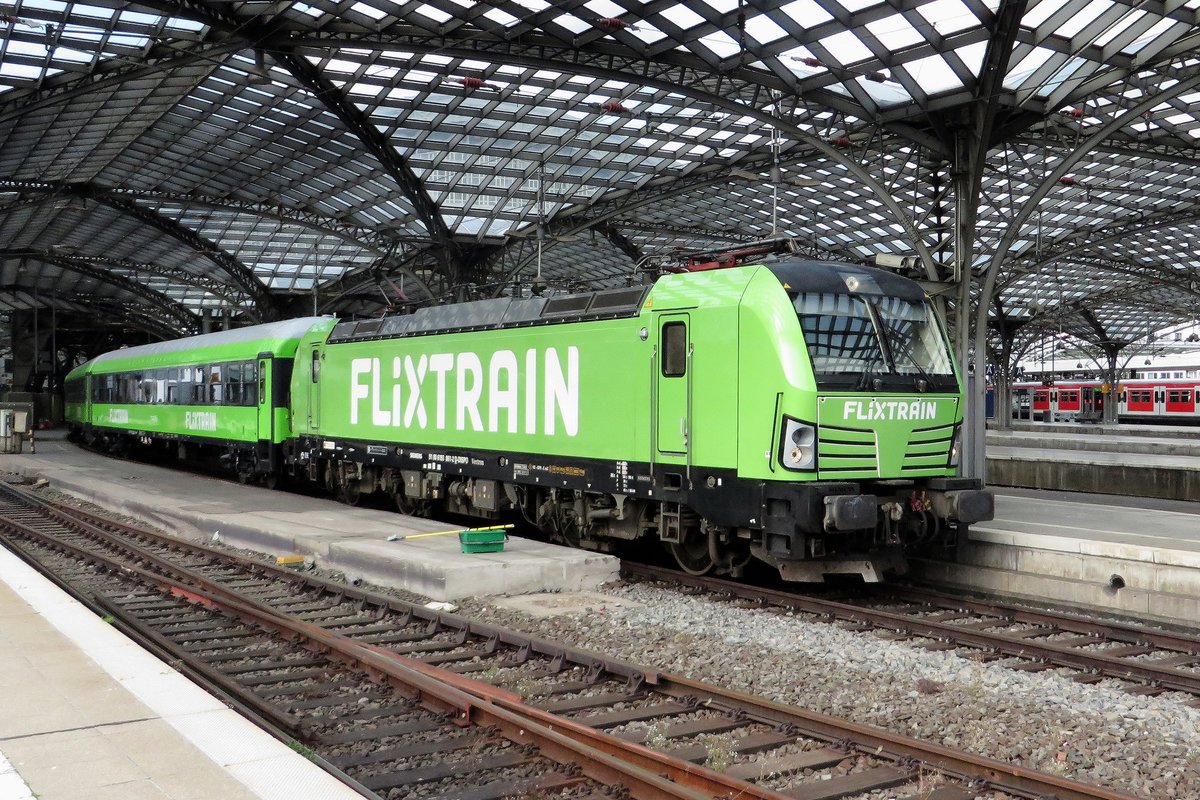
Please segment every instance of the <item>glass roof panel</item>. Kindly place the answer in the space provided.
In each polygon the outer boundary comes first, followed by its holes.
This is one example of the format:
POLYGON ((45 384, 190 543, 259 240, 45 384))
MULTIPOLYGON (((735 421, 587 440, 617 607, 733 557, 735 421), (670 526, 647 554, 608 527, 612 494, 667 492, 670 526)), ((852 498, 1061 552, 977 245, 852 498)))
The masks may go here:
POLYGON ((941 36, 946 36, 973 28, 979 25, 979 19, 962 0, 933 0, 931 2, 918 5, 916 10, 941 36))
MULTIPOLYGON (((781 5, 691 0, 652 5, 601 0, 583 3, 360 0, 225 5, 222 13, 267 21, 284 36, 305 41, 304 57, 340 94, 326 99, 268 50, 264 75, 249 44, 229 49, 237 34, 212 32, 198 17, 169 17, 119 4, 71 5, 55 0, 14 0, 15 18, 0 23, 0 92, 32 111, 0 117, 0 175, 118 187, 224 248, 280 292, 301 291, 368 264, 389 241, 428 255, 439 224, 463 242, 516 247, 538 220, 583 226, 594 213, 647 253, 770 233, 772 219, 819 250, 847 257, 913 250, 905 229, 861 176, 885 185, 932 248, 949 213, 929 187, 943 121, 960 113, 977 81, 998 2, 943 0, 898 5, 877 0, 802 0, 781 5), (781 184, 776 207, 770 185, 771 129, 783 127, 783 176, 822 181, 820 186, 781 184), (253 208, 218 212, 146 201, 161 193, 253 208), (154 47, 180 64, 120 80, 154 47), (830 144, 848 161, 829 161, 801 131, 830 144), (379 162, 379 145, 363 141, 364 126, 396 155, 379 162), (420 202, 435 203, 434 226, 420 202)), ((1026 11, 1003 85, 1021 92, 1002 101, 1000 117, 1018 121, 1011 138, 992 150, 979 223, 980 265, 1005 234, 1012 212, 1028 201, 1068 148, 1143 96, 1170 90, 1200 30, 1189 8, 1062 0, 1043 0, 1026 11)), ((1003 283, 1016 300, 1040 279, 1036 263, 1138 215, 1151 218, 1178 213, 1198 187, 1191 149, 1200 134, 1200 94, 1186 91, 1159 101, 1147 117, 1132 117, 1043 200, 1034 231, 1019 230, 1003 283)), ((0 233, 6 242, 90 246, 212 271, 208 258, 179 257, 179 243, 93 204, 40 213, 22 195, 0 201, 0 233)), ((1138 280, 1109 263, 1123 257, 1131 269, 1176 269, 1200 242, 1177 225, 1154 236, 1122 237, 1137 255, 1097 244, 1088 251, 1106 265, 1059 261, 1063 300, 1096 298, 1097 309, 1120 306, 1096 293, 1129 291, 1138 280)), ((580 266, 575 242, 549 248, 548 271, 616 281, 619 273, 580 266)), ((209 303, 203 290, 166 281, 163 293, 209 303)))
POLYGON ((865 28, 873 35, 890 51, 896 51, 925 41, 925 37, 920 33, 906 20, 900 16, 894 16, 886 19, 867 23, 865 28))
POLYGON ((813 28, 820 24, 833 19, 832 15, 815 0, 796 0, 782 6, 780 11, 803 28, 813 28))

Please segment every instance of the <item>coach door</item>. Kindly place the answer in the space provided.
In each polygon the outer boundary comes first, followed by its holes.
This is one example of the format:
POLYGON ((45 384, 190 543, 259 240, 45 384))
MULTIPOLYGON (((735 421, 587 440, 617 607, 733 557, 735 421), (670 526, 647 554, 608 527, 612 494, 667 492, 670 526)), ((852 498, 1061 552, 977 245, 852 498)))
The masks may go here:
POLYGON ((655 442, 658 453, 670 455, 686 455, 691 443, 691 372, 692 351, 688 314, 669 314, 658 317, 658 340, 656 364, 654 372, 655 390, 655 442))
POLYGON ((275 418, 272 397, 273 392, 272 353, 260 353, 257 362, 256 377, 256 392, 258 415, 258 436, 260 440, 274 441, 274 424, 275 418))
POLYGON ((306 368, 308 372, 307 390, 308 420, 308 427, 310 431, 314 431, 320 426, 320 379, 321 363, 320 359, 321 353, 319 346, 312 346, 308 355, 306 368))
POLYGON ((1170 417, 1179 415, 1189 417, 1193 416, 1196 409, 1194 388, 1177 385, 1178 386, 1166 386, 1161 389, 1164 395, 1164 413, 1170 417))
POLYGON ((266 465, 268 471, 273 471, 273 445, 275 438, 275 418, 273 398, 273 377, 272 373, 273 357, 269 352, 259 353, 255 374, 256 398, 258 429, 258 460, 266 465))

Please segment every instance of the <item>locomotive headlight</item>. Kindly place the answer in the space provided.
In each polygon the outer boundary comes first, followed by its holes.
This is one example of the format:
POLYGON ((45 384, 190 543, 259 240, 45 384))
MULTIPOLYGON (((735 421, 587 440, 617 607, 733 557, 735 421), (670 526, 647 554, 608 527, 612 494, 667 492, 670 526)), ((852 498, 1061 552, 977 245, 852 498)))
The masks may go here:
POLYGON ((952 438, 949 454, 948 467, 956 467, 959 465, 961 445, 961 428, 956 427, 952 438))
POLYGON ((785 417, 785 425, 781 445, 780 460, 785 468, 795 470, 811 470, 816 468, 816 432, 813 426, 785 417))

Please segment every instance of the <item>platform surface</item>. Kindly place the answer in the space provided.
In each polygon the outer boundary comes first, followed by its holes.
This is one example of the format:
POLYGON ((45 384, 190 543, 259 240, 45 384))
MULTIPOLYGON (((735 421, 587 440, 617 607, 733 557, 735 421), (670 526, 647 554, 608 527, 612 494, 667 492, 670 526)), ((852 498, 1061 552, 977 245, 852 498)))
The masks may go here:
POLYGON ((1109 556, 1153 563, 1172 563, 1200 569, 1200 503, 1164 502, 1152 507, 1131 499, 1115 503, 1113 498, 1079 497, 1066 493, 1016 493, 996 487, 996 513, 994 521, 972 524, 969 535, 972 540, 1109 556))
POLYGON ((1077 429, 1065 429, 1060 425, 1048 425, 1046 431, 1028 430, 987 430, 988 455, 1025 453, 1030 449, 1047 451, 1057 455, 1061 451, 1066 458, 1071 453, 1107 453, 1130 457, 1139 462, 1154 463, 1161 458, 1164 464, 1179 465, 1187 462, 1173 461, 1173 457, 1185 456, 1194 459, 1200 457, 1200 438, 1172 435, 1174 429, 1160 430, 1158 436, 1136 435, 1120 432, 1083 434, 1077 429))
POLYGON ((1110 612, 1131 618, 1195 628, 1200 620, 1200 502, 1016 489, 992 488, 996 493, 996 519, 972 526, 954 561, 918 560, 912 563, 914 577, 964 589, 1110 612))
POLYGON ((1195 438, 1198 429, 1178 426, 1111 426, 1098 432, 1093 426, 1063 423, 1026 423, 1017 430, 988 430, 986 438, 987 475, 989 483, 997 485, 1195 501, 1200 499, 1200 438, 1195 438))
POLYGON ((4 800, 214 800, 296 800, 349 800, 361 796, 221 703, 91 613, 7 550, 0 548, 0 797, 4 800))
POLYGON ((997 426, 995 420, 988 420, 987 425, 989 432, 997 432, 1006 430, 1044 434, 1114 435, 1130 438, 1137 437, 1179 439, 1200 439, 1200 426, 1133 423, 1119 423, 1115 424, 1064 422, 1040 422, 1025 420, 1013 420, 1007 428, 1002 429, 997 426))
POLYGON ((463 554, 454 534, 391 542, 387 537, 449 530, 456 526, 379 509, 353 508, 322 497, 241 485, 232 481, 92 453, 60 439, 38 441, 36 454, 0 455, 0 470, 47 478, 54 488, 74 494, 101 506, 204 541, 217 537, 225 543, 278 556, 296 554, 314 557, 321 566, 382 585, 408 590, 442 601, 471 596, 593 589, 618 577, 618 560, 611 556, 515 537, 510 538, 502 553, 463 554))

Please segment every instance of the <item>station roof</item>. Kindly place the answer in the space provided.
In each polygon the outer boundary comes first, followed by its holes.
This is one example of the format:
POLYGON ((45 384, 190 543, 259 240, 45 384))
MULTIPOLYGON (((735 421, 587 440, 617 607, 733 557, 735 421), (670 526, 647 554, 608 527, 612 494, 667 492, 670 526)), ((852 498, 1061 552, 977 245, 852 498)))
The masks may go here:
POLYGON ((916 254, 931 279, 951 277, 957 193, 972 197, 961 177, 976 165, 980 179, 970 267, 998 328, 1024 343, 1048 335, 1121 345, 1200 313, 1196 249, 1200 114, 1200 2, 928 0, 691 0, 642 3, 589 0, 418 1, 0 0, 0 310, 35 305, 94 309, 164 331, 198 330, 200 312, 235 314, 249 321, 310 313, 370 314, 407 304, 526 291, 539 272, 551 288, 617 287, 638 279, 639 266, 682 252, 734 245, 774 234, 792 237, 804 255, 865 262, 878 254, 916 254))

